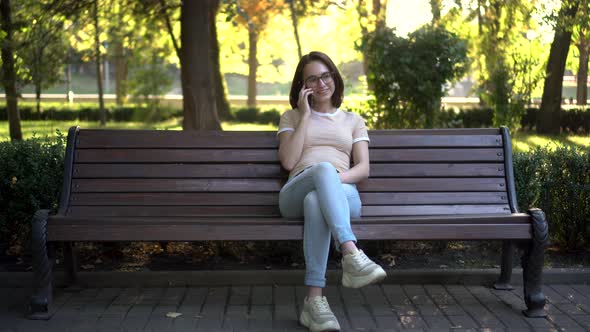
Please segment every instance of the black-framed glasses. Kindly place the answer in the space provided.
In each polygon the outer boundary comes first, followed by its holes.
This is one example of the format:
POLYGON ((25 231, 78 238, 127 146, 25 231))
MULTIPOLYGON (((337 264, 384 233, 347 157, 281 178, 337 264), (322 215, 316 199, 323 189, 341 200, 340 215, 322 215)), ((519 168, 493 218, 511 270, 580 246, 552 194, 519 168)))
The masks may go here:
POLYGON ((333 73, 331 72, 325 72, 320 75, 321 76, 317 76, 313 75, 304 80, 306 88, 307 87, 314 87, 318 85, 319 83, 320 78, 324 84, 328 84, 333 82, 333 73))

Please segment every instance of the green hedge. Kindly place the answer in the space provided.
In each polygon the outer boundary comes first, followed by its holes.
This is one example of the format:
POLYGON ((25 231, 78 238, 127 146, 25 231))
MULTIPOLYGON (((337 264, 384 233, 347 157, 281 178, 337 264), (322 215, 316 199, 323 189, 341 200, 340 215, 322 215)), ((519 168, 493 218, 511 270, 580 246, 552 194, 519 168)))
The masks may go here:
MULTIPOLYGON (((550 233, 553 244, 566 249, 587 248, 590 244, 590 152, 572 147, 562 147, 551 151, 540 147, 528 153, 518 153, 514 155, 515 176, 519 207, 524 212, 529 207, 538 207, 546 211, 550 227, 550 233)), ((17 245, 27 248, 29 243, 30 221, 35 211, 40 208, 50 208, 55 211, 58 203, 63 171, 63 156, 65 148, 65 138, 60 135, 57 141, 37 138, 16 142, 0 142, 0 238, 0 246, 17 245)), ((270 246, 274 251, 277 244, 259 244, 255 246, 270 246)))
MULTIPOLYGON (((450 128, 468 128, 489 127, 493 127, 493 108, 482 107, 480 108, 470 108, 457 110, 451 109, 442 111, 439 117, 439 126, 450 128)), ((582 134, 586 134, 590 133, 590 108, 588 109, 574 109, 566 110, 562 109, 560 120, 560 126, 564 132, 582 134)), ((527 108, 520 122, 520 130, 533 130, 536 124, 539 111, 537 108, 527 108)))
POLYGON ((516 153, 514 157, 515 179, 519 208, 524 212, 529 207, 539 207, 546 213, 549 223, 551 239, 554 244, 562 248, 571 249, 587 248, 590 243, 590 152, 572 147, 557 147, 553 152, 543 148, 537 148, 531 152, 525 153, 516 153))
POLYGON ((4 248, 9 245, 25 248, 29 247, 30 221, 35 211, 41 208, 50 208, 55 212, 58 206, 58 201, 61 190, 63 171, 63 160, 65 149, 65 138, 59 131, 56 139, 44 139, 34 138, 22 141, 8 142, 0 142, 0 194, 0 248, 4 248))
MULTIPOLYGON (((21 120, 46 120, 69 121, 100 121, 100 113, 98 107, 92 104, 76 106, 53 106, 43 107, 42 112, 37 112, 36 107, 32 105, 26 105, 19 106, 19 111, 21 120)), ((116 106, 112 107, 106 107, 107 121, 124 122, 129 122, 133 121, 142 122, 157 122, 167 120, 174 117, 178 117, 182 116, 182 110, 163 107, 155 108, 132 106, 125 106, 121 107, 116 106)), ((7 114, 6 105, 0 107, 0 121, 7 121, 7 114)))

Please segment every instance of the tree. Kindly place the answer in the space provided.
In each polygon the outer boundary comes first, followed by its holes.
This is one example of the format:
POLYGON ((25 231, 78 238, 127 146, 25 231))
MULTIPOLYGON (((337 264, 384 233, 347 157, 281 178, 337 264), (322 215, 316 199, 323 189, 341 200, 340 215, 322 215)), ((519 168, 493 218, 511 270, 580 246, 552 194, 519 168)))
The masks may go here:
MULTIPOLYGON (((366 5, 365 0, 358 0, 357 7, 357 12, 359 16, 359 22, 361 29, 361 36, 364 40, 369 33, 385 26, 386 12, 387 4, 388 0, 372 0, 371 6, 366 5)), ((363 50, 363 68, 364 72, 368 77, 369 68, 370 64, 368 55, 363 50)), ((373 84, 367 80, 369 90, 374 90, 373 84)))
POLYGON ((11 140, 22 140, 22 133, 20 121, 20 116, 18 107, 16 83, 17 79, 14 57, 15 59, 15 42, 14 33, 16 29, 13 19, 13 10, 10 0, 0 0, 0 26, 3 36, 1 48, 2 70, 2 81, 5 93, 8 113, 9 131, 11 140))
POLYGON ((441 18, 441 14, 442 0, 430 0, 431 11, 432 15, 432 20, 431 22, 433 26, 438 25, 440 22, 441 18))
POLYGON ((588 97, 587 94, 588 67, 590 50, 590 20, 588 20, 588 15, 590 15, 590 1, 586 0, 583 0, 578 11, 578 22, 574 36, 575 44, 577 47, 579 54, 579 60, 576 80, 577 82, 576 95, 577 105, 586 105, 588 97))
POLYGON ((104 107, 104 97, 102 81, 102 63, 101 54, 100 47, 101 49, 100 36, 99 11, 98 0, 93 0, 92 7, 92 12, 94 27, 95 56, 95 60, 97 75, 97 82, 99 102, 99 106, 100 122, 101 126, 106 126, 106 111, 104 107))
POLYGON ((252 0, 235 0, 228 3, 226 10, 229 14, 229 18, 234 20, 238 24, 247 28, 248 32, 248 65, 249 69, 248 76, 247 101, 248 107, 256 107, 257 85, 257 71, 259 64, 257 57, 257 46, 260 35, 266 28, 270 18, 278 13, 282 10, 283 0, 266 0, 262 1, 252 0))
POLYGON ((440 110, 440 100, 444 93, 444 86, 448 83, 460 78, 465 72, 468 66, 467 51, 467 42, 441 27, 426 26, 410 34, 407 39, 397 36, 392 29, 381 26, 363 38, 363 52, 367 55, 369 66, 367 76, 368 82, 373 85, 376 104, 366 117, 371 125, 377 128, 392 127, 400 128, 433 127, 440 110))
POLYGON ((58 82, 62 76, 62 70, 68 47, 65 36, 66 29, 65 25, 66 19, 43 10, 43 5, 39 2, 35 2, 27 4, 27 10, 31 15, 29 26, 24 29, 23 36, 23 40, 19 53, 23 60, 23 67, 26 68, 28 73, 26 83, 32 82, 35 88, 37 107, 37 111, 41 112, 40 97, 42 90, 47 88, 58 82))
POLYGON ((219 5, 219 0, 205 0, 201 1, 183 1, 181 9, 181 46, 180 51, 181 73, 181 80, 183 92, 183 130, 203 130, 208 129, 220 130, 221 126, 217 113, 217 106, 215 97, 214 68, 211 54, 211 37, 210 31, 211 10, 219 5))
POLYGON ((560 130, 560 116, 563 79, 567 57, 571 41, 573 21, 576 15, 580 1, 578 0, 564 0, 559 11, 555 28, 555 34, 551 47, 546 69, 546 76, 544 85, 541 105, 537 119, 537 133, 542 134, 559 134, 560 130))

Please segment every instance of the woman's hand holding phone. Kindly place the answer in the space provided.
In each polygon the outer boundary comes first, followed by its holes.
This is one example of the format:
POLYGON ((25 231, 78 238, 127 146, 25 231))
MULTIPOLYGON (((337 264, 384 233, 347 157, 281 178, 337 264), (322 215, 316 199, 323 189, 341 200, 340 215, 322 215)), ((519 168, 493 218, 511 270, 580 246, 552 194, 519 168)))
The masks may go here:
POLYGON ((311 109, 313 89, 303 86, 299 94, 298 107, 298 108, 302 114, 302 116, 308 116, 312 113, 310 111, 311 109))

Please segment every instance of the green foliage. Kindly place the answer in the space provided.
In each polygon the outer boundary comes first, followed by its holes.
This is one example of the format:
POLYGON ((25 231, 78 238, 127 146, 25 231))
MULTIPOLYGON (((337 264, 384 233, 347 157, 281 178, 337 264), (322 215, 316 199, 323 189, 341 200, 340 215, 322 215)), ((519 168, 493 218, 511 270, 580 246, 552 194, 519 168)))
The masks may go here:
POLYGON ((388 121, 387 126, 400 128, 433 127, 440 109, 440 100, 444 93, 446 84, 461 77, 465 72, 468 63, 467 54, 467 42, 441 27, 426 26, 409 35, 407 39, 397 36, 392 29, 385 27, 379 27, 373 32, 364 37, 361 47, 365 54, 369 65, 367 78, 370 85, 374 86, 375 104, 369 116, 388 121))
MULTIPOLYGON (((70 121, 74 120, 81 121, 99 121, 100 117, 98 106, 93 104, 83 104, 79 106, 48 106, 43 108, 41 112, 37 112, 32 105, 19 106, 21 120, 49 120, 70 121)), ((123 107, 113 106, 106 108, 107 116, 107 121, 127 122, 131 121, 152 123, 167 120, 182 115, 182 110, 166 107, 161 107, 125 106, 123 107)), ((7 121, 7 114, 5 106, 0 106, 0 121, 7 121)))
POLYGON ((268 124, 278 125, 280 118, 280 112, 275 109, 265 110, 267 111, 262 112, 257 108, 246 107, 244 108, 240 108, 234 111, 233 114, 234 119, 239 122, 249 123, 253 123, 268 124))
POLYGON ((0 243, 15 245, 25 248, 29 242, 30 224, 33 214, 39 209, 51 209, 56 212, 63 176, 63 159, 65 147, 65 137, 58 132, 57 140, 33 138, 28 140, 9 142, 0 142, 0 200, 0 243))
POLYGON ((590 152, 566 146, 557 148, 553 151, 543 148, 538 148, 531 153, 516 153, 514 159, 516 186, 520 208, 524 211, 529 207, 539 207, 546 213, 552 242, 560 247, 570 249, 577 249, 588 247, 590 236, 590 152))

